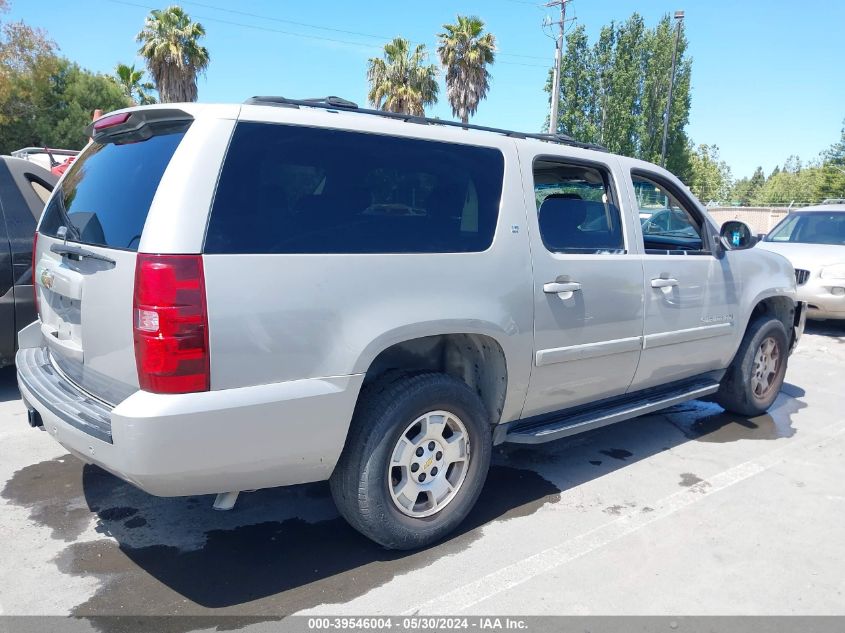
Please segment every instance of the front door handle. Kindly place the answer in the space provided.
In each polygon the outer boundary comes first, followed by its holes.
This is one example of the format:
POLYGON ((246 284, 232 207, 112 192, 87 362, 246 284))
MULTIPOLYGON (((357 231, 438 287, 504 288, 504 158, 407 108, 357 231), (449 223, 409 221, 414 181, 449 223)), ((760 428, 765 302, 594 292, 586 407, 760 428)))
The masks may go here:
POLYGON ((656 288, 662 288, 673 287, 678 286, 679 283, 677 279, 671 278, 656 278, 651 280, 651 287, 656 288))
POLYGON ((551 294, 570 293, 581 290, 581 284, 577 282, 550 282, 544 284, 543 289, 545 293, 551 294))

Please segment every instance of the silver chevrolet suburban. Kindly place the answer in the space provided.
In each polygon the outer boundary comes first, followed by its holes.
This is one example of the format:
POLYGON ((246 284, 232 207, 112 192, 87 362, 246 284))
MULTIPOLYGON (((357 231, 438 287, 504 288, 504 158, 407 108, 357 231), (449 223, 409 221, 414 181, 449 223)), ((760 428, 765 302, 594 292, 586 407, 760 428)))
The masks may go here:
POLYGON ((18 381, 33 426, 43 428, 70 452, 157 496, 217 494, 216 507, 231 508, 238 491, 327 480, 339 510, 356 529, 388 548, 417 548, 441 539, 459 524, 479 497, 495 444, 549 442, 707 395, 729 410, 752 417, 772 406, 783 381, 789 353, 802 332, 804 316, 791 264, 779 255, 756 248, 748 227, 733 221, 719 229, 680 181, 661 168, 558 135, 536 135, 367 110, 338 98, 302 101, 258 96, 241 105, 168 104, 125 109, 98 119, 88 130, 93 140, 58 183, 37 229, 33 261, 38 319, 19 334, 18 381), (667 210, 672 221, 645 221, 667 210))

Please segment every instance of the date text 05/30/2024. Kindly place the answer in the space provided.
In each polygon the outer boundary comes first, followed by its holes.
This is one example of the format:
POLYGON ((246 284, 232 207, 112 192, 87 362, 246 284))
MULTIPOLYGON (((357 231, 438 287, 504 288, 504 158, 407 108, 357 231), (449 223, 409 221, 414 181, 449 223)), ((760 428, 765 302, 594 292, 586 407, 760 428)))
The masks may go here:
POLYGON ((524 619, 503 617, 424 617, 413 616, 400 618, 392 617, 317 617, 308 619, 308 630, 390 630, 394 628, 401 630, 509 630, 527 630, 527 624, 524 619))

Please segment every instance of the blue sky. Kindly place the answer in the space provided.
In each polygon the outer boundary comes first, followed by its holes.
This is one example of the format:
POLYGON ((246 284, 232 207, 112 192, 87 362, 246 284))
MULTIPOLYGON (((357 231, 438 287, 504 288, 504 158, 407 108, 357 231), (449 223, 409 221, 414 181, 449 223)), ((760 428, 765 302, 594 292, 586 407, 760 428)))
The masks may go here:
MULTIPOLYGON (((277 94, 295 97, 337 95, 366 104, 365 63, 387 39, 399 35, 428 45, 433 55, 436 32, 457 13, 480 15, 497 38, 500 52, 494 67, 492 89, 472 122, 538 132, 548 109, 547 96, 542 89, 553 55, 553 40, 545 36, 540 22, 551 11, 526 0, 430 0, 426 2, 367 0, 363 2, 243 0, 185 0, 180 4, 205 27, 212 60, 206 76, 199 81, 200 101, 239 101, 254 94, 277 94)), ((743 0, 574 0, 568 8, 594 40, 602 25, 640 11, 650 26, 666 13, 685 9, 689 52, 693 59, 693 97, 688 133, 696 143, 717 144, 736 177, 749 176, 758 164, 768 172, 794 153, 807 162, 838 139, 845 114, 845 47, 842 43, 845 2, 829 0, 743 0)), ((150 8, 161 8, 170 3, 147 0, 13 0, 9 17, 45 28, 66 56, 91 69, 110 73, 117 61, 141 64, 134 38, 150 8)), ((452 118, 441 86, 441 102, 427 114, 452 118)))

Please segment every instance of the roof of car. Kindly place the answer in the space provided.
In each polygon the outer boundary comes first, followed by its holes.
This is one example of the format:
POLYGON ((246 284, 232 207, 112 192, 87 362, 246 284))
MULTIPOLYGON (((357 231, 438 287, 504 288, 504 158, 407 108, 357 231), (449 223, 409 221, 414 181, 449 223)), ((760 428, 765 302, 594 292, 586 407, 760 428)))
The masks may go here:
POLYGON ((399 120, 412 123, 430 125, 438 125, 491 133, 518 138, 529 138, 567 145, 584 149, 607 151, 605 147, 592 143, 579 141, 568 135, 560 133, 554 134, 530 133, 454 121, 360 107, 354 102, 335 96, 312 99, 292 99, 280 96, 255 96, 246 100, 244 104, 283 107, 307 107, 369 115, 399 120))
POLYGON ((13 174, 22 174, 27 173, 31 175, 39 177, 51 185, 55 185, 58 179, 54 174, 35 163, 21 158, 10 156, 0 156, 0 160, 2 160, 13 174))
POLYGON ((792 212, 831 212, 829 211, 845 212, 845 204, 820 204, 801 208, 793 209, 792 212))
MULTIPOLYGON (((0 156, 0 160, 6 168, 14 185, 20 193, 29 210, 37 220, 44 206, 44 202, 36 193, 32 186, 33 181, 52 191, 58 181, 58 177, 34 162, 9 156, 0 156)), ((20 199, 13 195, 12 199, 20 199)), ((8 199, 3 204, 8 204, 8 199)))

